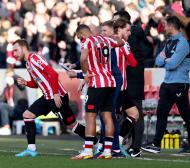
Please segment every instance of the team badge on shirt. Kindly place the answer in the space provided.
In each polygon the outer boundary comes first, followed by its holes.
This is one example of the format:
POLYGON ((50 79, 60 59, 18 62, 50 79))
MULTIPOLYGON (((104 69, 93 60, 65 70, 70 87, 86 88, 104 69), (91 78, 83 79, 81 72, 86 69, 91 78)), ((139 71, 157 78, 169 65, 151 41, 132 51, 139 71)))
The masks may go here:
POLYGON ((41 60, 37 60, 37 63, 40 65, 42 65, 42 61, 41 60))

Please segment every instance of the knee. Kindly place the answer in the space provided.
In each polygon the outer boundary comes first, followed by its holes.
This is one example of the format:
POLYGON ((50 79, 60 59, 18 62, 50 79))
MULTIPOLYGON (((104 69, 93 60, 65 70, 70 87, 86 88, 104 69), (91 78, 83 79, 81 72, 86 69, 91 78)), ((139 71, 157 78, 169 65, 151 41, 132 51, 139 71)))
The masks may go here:
POLYGON ((140 119, 139 118, 139 112, 137 108, 135 107, 132 112, 131 111, 129 115, 128 113, 129 116, 134 118, 136 120, 140 119))
POLYGON ((74 129, 72 128, 77 124, 76 120, 75 122, 69 125, 67 125, 67 128, 70 130, 74 129))
POLYGON ((36 118, 35 114, 31 113, 30 111, 26 110, 23 114, 23 118, 35 119, 36 118))

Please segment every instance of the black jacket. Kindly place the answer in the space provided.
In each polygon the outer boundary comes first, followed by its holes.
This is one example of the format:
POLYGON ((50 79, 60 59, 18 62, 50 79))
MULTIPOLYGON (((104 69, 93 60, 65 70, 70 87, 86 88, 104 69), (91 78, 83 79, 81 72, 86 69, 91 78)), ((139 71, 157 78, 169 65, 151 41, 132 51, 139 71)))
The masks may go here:
POLYGON ((127 89, 131 97, 139 99, 144 99, 144 58, 142 54, 142 46, 141 42, 144 36, 144 32, 142 28, 137 26, 131 26, 131 35, 130 35, 128 40, 131 50, 132 53, 137 62, 137 66, 134 68, 130 66, 127 66, 127 89))
MULTIPOLYGON (((158 22, 157 24, 154 18, 151 18, 148 23, 144 29, 144 38, 142 40, 142 46, 143 50, 142 54, 145 60, 146 59, 153 59, 153 47, 152 43, 151 43, 147 40, 147 36, 151 36, 150 33, 150 31, 151 27, 155 27, 154 28, 158 26, 158 22)), ((143 25, 142 24, 140 19, 138 20, 137 20, 135 24, 137 24, 139 26, 143 25)))
MULTIPOLYGON (((15 85, 13 91, 13 98, 14 106, 24 111, 27 109, 28 109, 28 105, 27 94, 26 87, 21 85, 18 85, 17 80, 18 76, 14 75, 13 77, 14 79, 14 83, 15 85)), ((7 102, 6 96, 5 93, 5 89, 8 87, 8 94, 10 97, 10 86, 7 85, 7 87, 6 86, 1 96, 0 97, 0 102, 7 102)))

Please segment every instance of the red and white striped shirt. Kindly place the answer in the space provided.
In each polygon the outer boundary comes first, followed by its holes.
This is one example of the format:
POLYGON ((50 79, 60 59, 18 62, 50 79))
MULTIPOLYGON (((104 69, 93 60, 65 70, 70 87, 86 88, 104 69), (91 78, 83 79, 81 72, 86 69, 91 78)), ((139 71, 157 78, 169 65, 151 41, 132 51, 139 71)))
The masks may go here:
MULTIPOLYGON (((48 64, 46 60, 44 58, 37 54, 31 53, 28 57, 28 61, 26 63, 26 67, 30 75, 34 80, 37 84, 40 89, 41 89, 44 96, 46 100, 52 99, 54 98, 52 86, 52 82, 48 74, 44 73, 43 71, 46 66, 48 66, 48 64)), ((64 97, 64 96, 67 92, 58 80, 58 91, 60 96, 64 97)))
POLYGON ((114 49, 117 45, 117 41, 114 40, 110 38, 101 36, 91 36, 88 38, 83 40, 81 44, 81 49, 87 49, 91 52, 89 52, 88 61, 88 73, 91 74, 96 75, 93 77, 91 77, 90 81, 89 86, 97 88, 106 87, 116 87, 116 82, 114 77, 111 71, 111 57, 110 59, 111 53, 111 48, 114 47, 114 49))
POLYGON ((130 47, 128 43, 125 39, 121 39, 124 41, 125 45, 121 47, 116 47, 115 49, 117 57, 117 63, 122 75, 123 79, 123 84, 121 88, 121 91, 126 90, 127 90, 127 79, 126 74, 127 62, 129 62, 130 66, 135 67, 136 67, 137 63, 137 62, 134 57, 130 50, 130 47))

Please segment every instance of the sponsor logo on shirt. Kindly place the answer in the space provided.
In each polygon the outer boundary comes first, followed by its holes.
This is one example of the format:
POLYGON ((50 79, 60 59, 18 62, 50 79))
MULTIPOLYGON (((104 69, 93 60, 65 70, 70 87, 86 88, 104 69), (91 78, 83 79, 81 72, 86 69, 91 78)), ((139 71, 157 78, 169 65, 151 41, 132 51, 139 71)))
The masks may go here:
POLYGON ((42 81, 40 77, 38 77, 33 80, 36 82, 37 84, 37 82, 41 83, 42 81))

